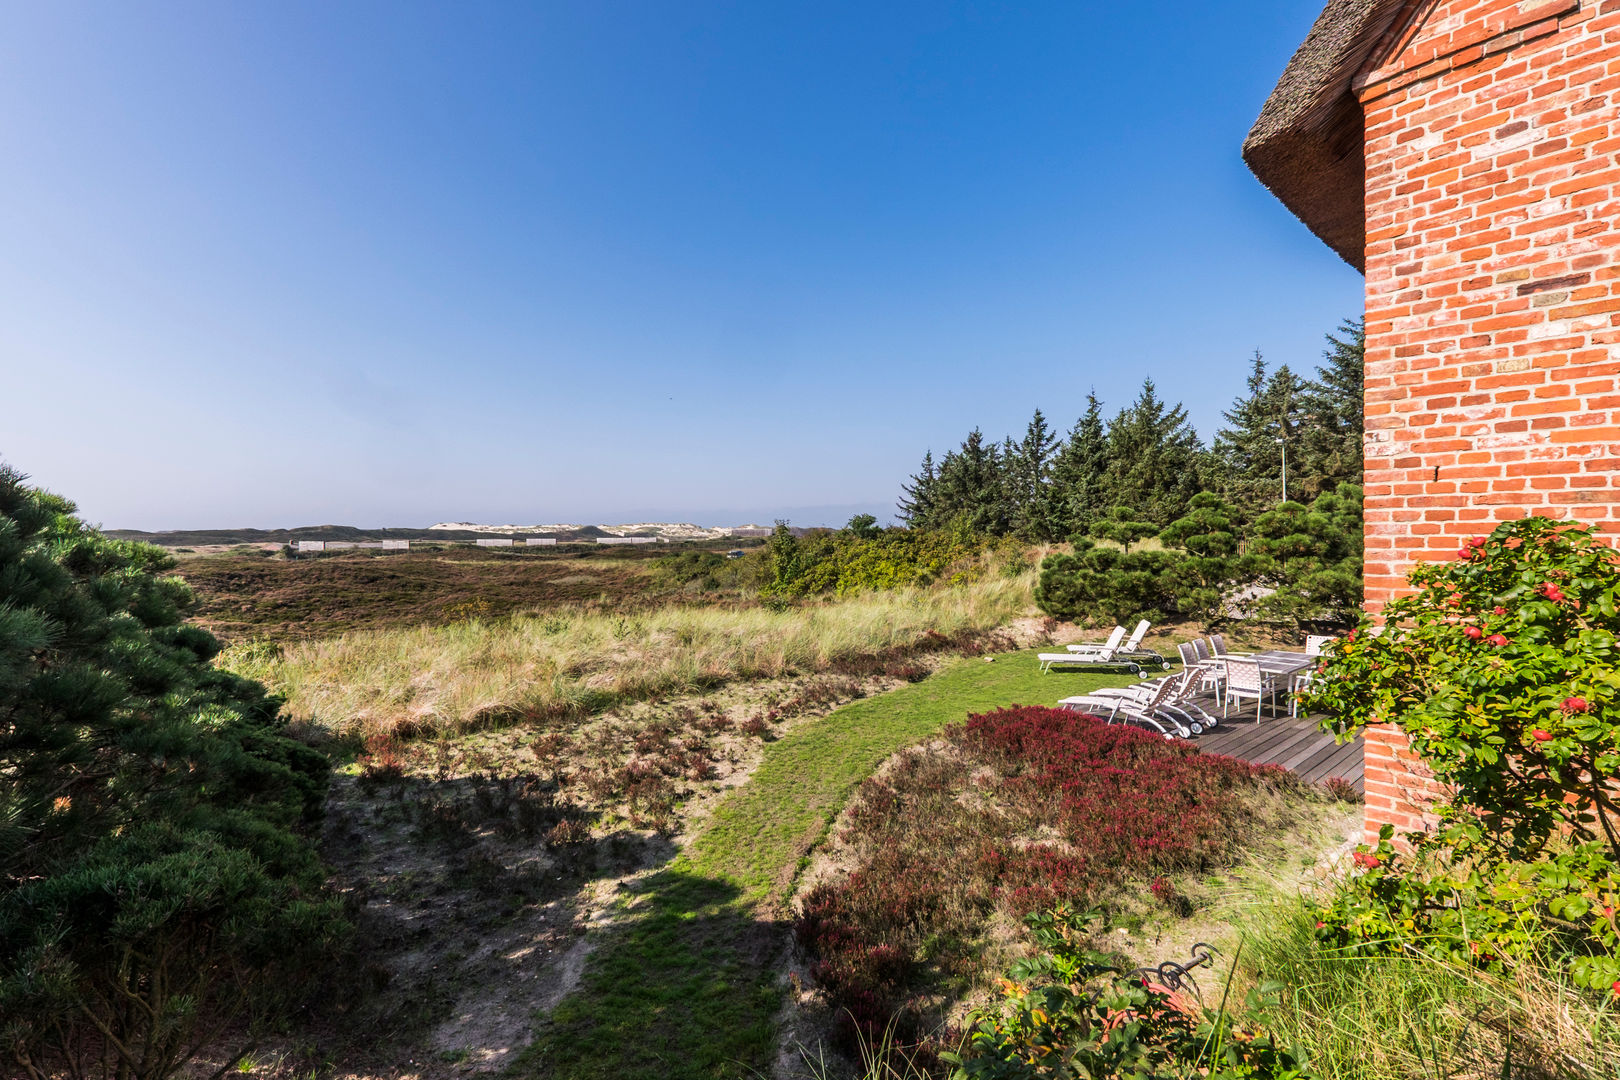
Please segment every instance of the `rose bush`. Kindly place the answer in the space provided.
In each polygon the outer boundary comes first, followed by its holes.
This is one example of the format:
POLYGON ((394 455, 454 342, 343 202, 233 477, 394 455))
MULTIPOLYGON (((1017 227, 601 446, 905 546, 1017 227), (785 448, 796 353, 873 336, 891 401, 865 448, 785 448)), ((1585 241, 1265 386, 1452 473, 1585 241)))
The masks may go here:
POLYGON ((1389 827, 1376 849, 1357 853, 1360 875, 1323 913, 1321 935, 1359 949, 1407 947, 1493 966, 1550 949, 1581 985, 1606 989, 1620 976, 1614 913, 1620 889, 1620 842, 1615 823, 1616 780, 1620 770, 1620 650, 1620 556, 1582 525, 1528 517, 1467 541, 1449 563, 1419 565, 1408 577, 1416 591, 1387 605, 1381 632, 1353 632, 1331 645, 1303 705, 1349 737, 1366 724, 1389 721, 1407 733, 1414 751, 1452 792, 1435 833, 1410 836, 1410 851, 1396 851, 1389 827))

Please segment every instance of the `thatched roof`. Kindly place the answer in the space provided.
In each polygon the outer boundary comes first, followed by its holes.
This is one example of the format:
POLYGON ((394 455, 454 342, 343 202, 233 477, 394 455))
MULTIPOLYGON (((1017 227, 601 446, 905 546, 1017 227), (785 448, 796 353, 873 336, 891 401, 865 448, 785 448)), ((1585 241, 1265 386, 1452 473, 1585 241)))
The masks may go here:
POLYGON ((1365 229, 1364 198, 1363 120, 1360 105, 1351 90, 1351 82, 1405 5, 1404 0, 1330 0, 1288 65, 1244 143, 1242 155, 1254 173, 1304 223, 1346 261, 1363 272, 1365 229))

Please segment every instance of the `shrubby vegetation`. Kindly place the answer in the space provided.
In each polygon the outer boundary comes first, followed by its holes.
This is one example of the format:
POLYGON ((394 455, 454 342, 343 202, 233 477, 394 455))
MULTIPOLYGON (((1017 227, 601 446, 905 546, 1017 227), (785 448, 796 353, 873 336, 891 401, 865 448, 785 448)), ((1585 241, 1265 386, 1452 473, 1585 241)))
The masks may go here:
POLYGON ((1363 332, 1360 323, 1346 323, 1330 343, 1315 381, 1304 382, 1284 365, 1270 374, 1257 354, 1245 393, 1233 404, 1209 449, 1201 444, 1180 405, 1167 406, 1149 379, 1135 401, 1106 422, 1095 394, 1066 438, 1059 439, 1038 409, 1020 441, 989 442, 978 429, 936 463, 931 451, 903 489, 901 516, 914 532, 1016 537, 1029 542, 1069 541, 1074 551, 1047 557, 1037 598, 1046 612, 1063 618, 1106 622, 1184 617, 1210 622, 1226 617, 1254 618, 1300 630, 1350 626, 1361 599, 1361 453, 1363 332), (1288 500, 1282 499, 1284 449, 1288 454, 1288 500))
POLYGON ((1028 610, 1032 574, 990 575, 958 589, 896 589, 788 611, 760 605, 665 606, 642 613, 615 615, 574 609, 497 619, 472 618, 451 625, 355 632, 321 640, 237 645, 220 656, 224 667, 267 684, 287 699, 287 710, 295 719, 315 721, 344 736, 444 734, 503 723, 581 717, 614 705, 680 692, 700 692, 731 681, 839 671, 878 658, 886 663, 941 650, 994 629, 1028 610))
POLYGON ((994 443, 977 430, 937 462, 931 451, 903 489, 901 516, 910 528, 939 529, 963 524, 971 532, 995 536, 1012 534, 1037 543, 1103 537, 1130 543, 1117 534, 1119 509, 1154 532, 1185 516, 1195 495, 1214 492, 1236 509, 1236 521, 1245 525, 1281 500, 1283 452, 1287 451, 1289 493, 1306 506, 1345 483, 1361 483, 1363 330, 1360 322, 1347 322, 1332 336, 1315 380, 1303 381, 1285 365, 1269 373, 1257 353, 1246 390, 1224 415, 1226 422, 1208 449, 1201 444, 1181 405, 1168 405, 1148 378, 1136 400, 1106 421, 1095 394, 1067 436, 1060 439, 1037 409, 1022 438, 994 443))
MULTIPOLYGON (((1389 720, 1406 732, 1416 753, 1451 792, 1434 831, 1410 835, 1399 848, 1388 826, 1375 847, 1357 849, 1354 875, 1343 889, 1312 909, 1318 946, 1327 955, 1368 959, 1413 958, 1493 976, 1571 986, 1591 994, 1585 1008, 1620 998, 1620 840, 1616 834, 1615 787, 1620 767, 1620 555, 1576 524, 1527 517, 1466 542, 1450 563, 1420 565, 1408 576, 1416 591, 1387 605, 1381 632, 1357 630, 1336 642, 1305 705, 1352 734, 1366 724, 1389 720)), ((1619 1039, 1613 1019, 1597 1019, 1585 1047, 1604 1041, 1610 1069, 1619 1039)), ((1521 1054, 1536 1045, 1527 1032, 1521 1054)))
POLYGON ((1235 1018, 1236 1009, 1204 1007, 1184 995, 1124 971, 1114 956, 1092 947, 1094 919, 1061 905, 1026 919, 1036 954, 1017 963, 999 984, 1000 1000, 976 1013, 976 1023, 961 1052, 941 1055, 955 1067, 951 1080, 1029 1080, 1076 1077, 1130 1077, 1145 1080, 1293 1080, 1309 1076, 1303 1053, 1271 1033, 1262 1022, 1271 1002, 1258 988, 1248 993, 1242 1023, 1235 1018))
POLYGON ((1286 827, 1306 789, 1282 769, 1213 756, 1124 725, 1112 726, 1069 712, 1041 707, 1018 707, 976 716, 946 732, 944 746, 913 749, 862 786, 849 813, 847 843, 856 865, 846 878, 808 893, 796 929, 798 940, 815 958, 814 975, 844 1019, 846 1037, 876 1041, 887 1031, 906 1044, 937 1034, 936 993, 981 986, 1005 959, 991 948, 996 925, 1061 904, 1104 910, 1137 895, 1151 895, 1180 914, 1186 904, 1167 875, 1204 872, 1231 863, 1248 842, 1286 827))
POLYGON ((1303 631, 1353 626, 1362 597, 1362 491, 1356 485, 1344 484, 1307 506, 1288 501, 1239 527, 1234 509, 1214 493, 1202 492, 1189 501, 1187 514, 1158 533, 1159 547, 1130 551, 1077 537, 1071 554, 1051 554, 1042 563, 1036 599, 1044 611, 1066 619, 1124 623, 1138 616, 1158 620, 1182 615, 1209 623, 1223 617, 1242 616, 1303 631))
POLYGON ((107 539, 75 518, 72 503, 27 486, 20 475, 0 465, 0 1058, 8 1075, 162 1080, 213 1039, 230 1032, 242 1045, 319 970, 320 955, 344 930, 336 903, 323 893, 324 874, 306 834, 321 812, 328 767, 324 758, 288 736, 276 702, 256 683, 208 665, 218 646, 209 634, 182 622, 192 597, 180 581, 164 575, 171 561, 156 548, 107 539))

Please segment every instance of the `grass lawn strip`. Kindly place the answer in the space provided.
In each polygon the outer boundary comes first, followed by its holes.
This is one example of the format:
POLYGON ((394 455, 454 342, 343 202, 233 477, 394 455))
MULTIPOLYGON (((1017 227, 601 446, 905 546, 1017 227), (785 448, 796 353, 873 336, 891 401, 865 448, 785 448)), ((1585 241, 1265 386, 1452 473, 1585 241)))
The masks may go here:
POLYGON ((1125 685, 1132 676, 1090 673, 1040 675, 1033 651, 954 663, 927 680, 846 706, 771 743, 751 780, 719 803, 708 826, 668 867, 643 880, 624 902, 624 924, 595 950, 578 990, 558 1006, 509 1074, 517 1078, 740 1078, 767 1073, 776 1048, 773 1022, 782 1001, 773 967, 781 946, 780 903, 787 896, 801 864, 860 782, 892 753, 974 713, 1016 703, 1048 703, 1104 685, 1125 685))

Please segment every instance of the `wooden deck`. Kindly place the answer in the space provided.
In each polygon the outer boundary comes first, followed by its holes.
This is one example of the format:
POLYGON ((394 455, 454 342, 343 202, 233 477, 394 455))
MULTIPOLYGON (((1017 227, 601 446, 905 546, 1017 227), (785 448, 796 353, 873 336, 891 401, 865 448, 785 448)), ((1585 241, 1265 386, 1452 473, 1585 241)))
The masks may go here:
MULTIPOLYGON (((1251 705, 1246 715, 1220 719, 1218 726, 1189 740, 1205 752, 1227 755, 1258 763, 1279 765, 1316 784, 1335 776, 1349 782, 1357 792, 1363 792, 1364 770, 1363 739, 1358 735, 1353 741, 1340 745, 1329 735, 1321 732, 1314 718, 1265 715, 1257 725, 1251 705)), ((1205 700, 1203 706, 1219 719, 1219 707, 1205 700)))

